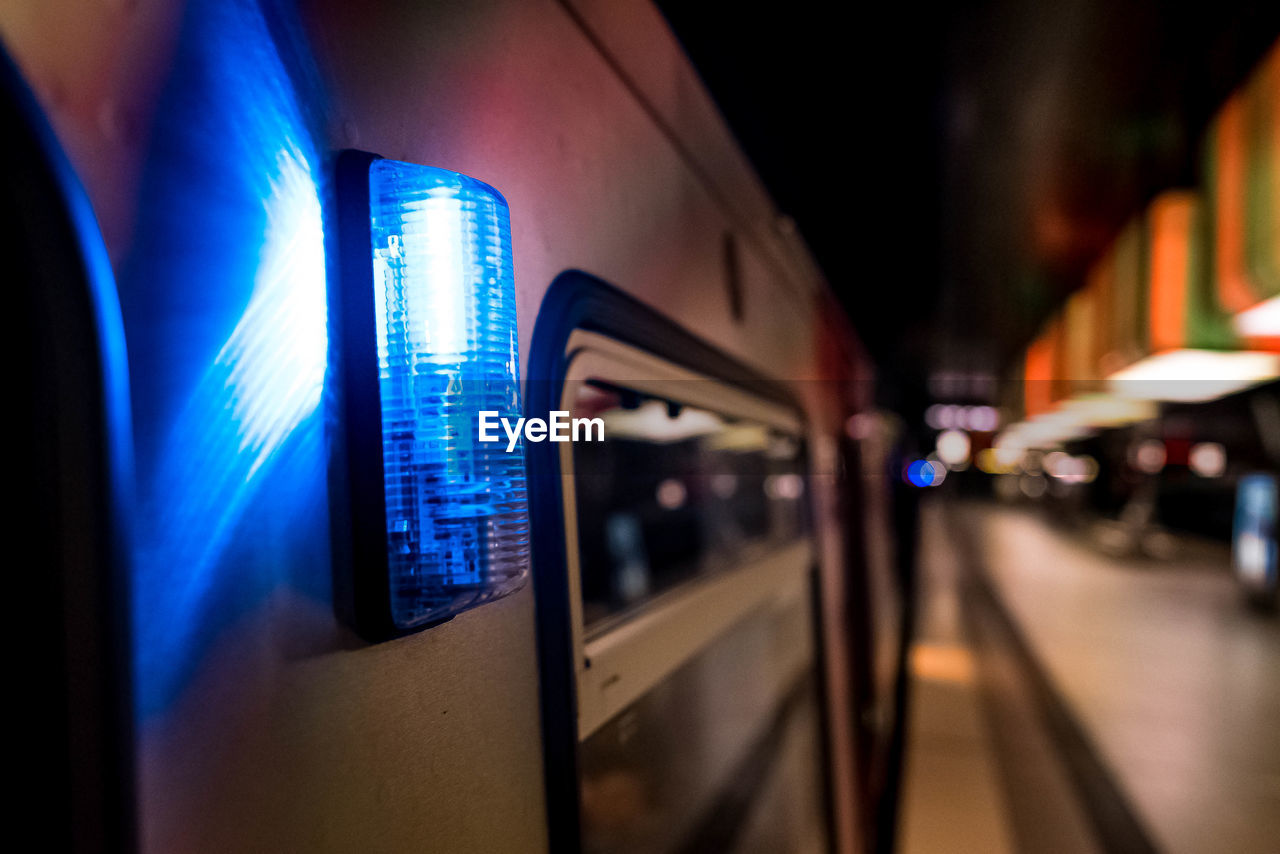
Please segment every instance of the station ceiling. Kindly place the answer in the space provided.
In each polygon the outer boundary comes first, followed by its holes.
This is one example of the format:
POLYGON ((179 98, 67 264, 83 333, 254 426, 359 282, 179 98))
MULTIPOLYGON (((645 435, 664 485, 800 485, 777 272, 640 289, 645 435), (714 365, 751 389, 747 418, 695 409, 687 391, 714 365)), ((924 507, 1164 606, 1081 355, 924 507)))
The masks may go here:
POLYGON ((846 7, 804 0, 766 8, 722 0, 694 4, 660 0, 661 8, 783 212, 793 217, 876 361, 905 388, 921 386, 927 373, 941 369, 998 371, 1017 354, 1129 218, 1160 190, 1196 182, 1199 139, 1212 114, 1280 35, 1280 3, 1240 0, 1161 3, 1154 0, 1018 0, 846 7))

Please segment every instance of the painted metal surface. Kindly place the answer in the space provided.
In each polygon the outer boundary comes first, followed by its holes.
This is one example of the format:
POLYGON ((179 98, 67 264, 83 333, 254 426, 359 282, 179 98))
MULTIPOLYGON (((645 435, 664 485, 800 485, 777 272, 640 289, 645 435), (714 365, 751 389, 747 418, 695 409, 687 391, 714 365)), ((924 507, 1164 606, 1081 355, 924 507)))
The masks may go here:
MULTIPOLYGON (((520 346, 525 353, 545 288, 564 269, 585 269, 629 292, 760 371, 787 380, 823 377, 813 355, 816 339, 847 335, 821 326, 816 300, 823 286, 797 237, 787 233, 658 14, 645 3, 488 2, 440 5, 393 0, 365 3, 129 2, 10 2, 0 8, 0 34, 36 90, 89 193, 117 272, 130 354, 139 492, 138 568, 133 578, 141 834, 146 851, 415 849, 532 852, 545 848, 532 592, 527 589, 418 635, 369 647, 334 621, 326 491, 328 382, 324 226, 331 152, 348 146, 462 172, 499 187, 511 205, 520 346), (725 285, 724 240, 737 233, 741 318, 725 285)), ((844 423, 837 409, 816 411, 818 426, 844 423)), ((811 406, 821 406, 819 383, 800 384, 811 406)))

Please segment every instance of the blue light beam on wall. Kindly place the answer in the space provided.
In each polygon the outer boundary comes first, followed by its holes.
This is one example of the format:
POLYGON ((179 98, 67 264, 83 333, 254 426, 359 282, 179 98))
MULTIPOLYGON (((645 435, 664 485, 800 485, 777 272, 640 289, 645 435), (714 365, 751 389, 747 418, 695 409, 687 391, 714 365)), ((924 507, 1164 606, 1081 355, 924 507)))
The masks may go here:
POLYGON ((319 88, 303 93, 280 52, 281 28, 271 26, 257 2, 199 0, 189 5, 172 74, 157 114, 143 184, 136 241, 122 268, 121 288, 130 350, 139 468, 140 518, 134 585, 135 667, 139 714, 144 720, 168 708, 195 678, 208 677, 211 658, 228 637, 227 627, 263 617, 269 599, 327 600, 330 582, 323 429, 320 406, 326 375, 328 344, 321 168, 313 120, 319 88))
POLYGON ((252 460, 243 477, 250 480, 300 422, 314 412, 320 401, 326 364, 327 344, 324 244, 320 202, 308 161, 295 146, 277 153, 275 174, 265 206, 266 220, 261 265, 257 272, 253 293, 242 317, 215 359, 215 366, 227 366, 228 413, 240 437, 240 451, 252 460))

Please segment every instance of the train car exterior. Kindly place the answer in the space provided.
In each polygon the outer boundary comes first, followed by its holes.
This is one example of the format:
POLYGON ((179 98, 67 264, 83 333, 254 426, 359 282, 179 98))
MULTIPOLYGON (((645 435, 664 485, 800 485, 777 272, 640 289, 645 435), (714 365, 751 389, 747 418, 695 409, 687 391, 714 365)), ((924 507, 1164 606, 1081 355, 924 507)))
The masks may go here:
POLYGON ((872 839, 884 737, 893 678, 896 623, 880 633, 881 663, 868 666, 867 575, 886 575, 889 556, 865 543, 888 536, 880 469, 860 458, 871 381, 867 363, 796 231, 777 212, 657 10, 640 0, 486 0, 464 3, 195 0, 91 5, 12 2, 0 7, 0 36, 90 203, 113 276, 127 365, 130 454, 129 543, 120 564, 128 617, 126 745, 116 782, 136 819, 98 827, 96 842, 153 851, 433 851, 862 850, 872 839), (395 639, 369 643, 341 619, 348 559, 331 534, 348 526, 334 455, 345 390, 335 382, 337 152, 351 148, 465 174, 499 189, 509 208, 520 375, 529 416, 560 410, 599 415, 614 431, 602 444, 527 444, 532 580, 506 596, 395 639), (768 494, 732 522, 738 539, 696 537, 693 551, 664 553, 682 525, 727 531, 719 502, 692 500, 697 489, 730 491, 743 482, 768 494), (623 495, 618 483, 645 483, 646 498, 623 495))

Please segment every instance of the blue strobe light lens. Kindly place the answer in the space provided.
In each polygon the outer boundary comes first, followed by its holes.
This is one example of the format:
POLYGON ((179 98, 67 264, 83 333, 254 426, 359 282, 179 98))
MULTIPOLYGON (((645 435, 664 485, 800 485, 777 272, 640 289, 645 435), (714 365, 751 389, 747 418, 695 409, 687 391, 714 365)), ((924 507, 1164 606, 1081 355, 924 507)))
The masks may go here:
MULTIPOLYGON (((506 442, 480 443, 477 436, 477 413, 488 410, 515 421, 520 413, 516 314, 508 206, 490 186, 454 172, 382 159, 367 159, 368 215, 366 270, 372 277, 361 276, 376 338, 376 373, 383 511, 381 515, 384 559, 358 560, 385 574, 385 603, 374 603, 376 623, 389 616, 392 634, 430 624, 519 589, 528 574, 528 524, 523 446, 508 451, 506 442)), ((369 611, 369 585, 365 585, 365 612, 369 611)), ((360 375, 347 374, 349 384, 360 382, 360 375)), ((371 586, 382 599, 381 583, 371 586)))

